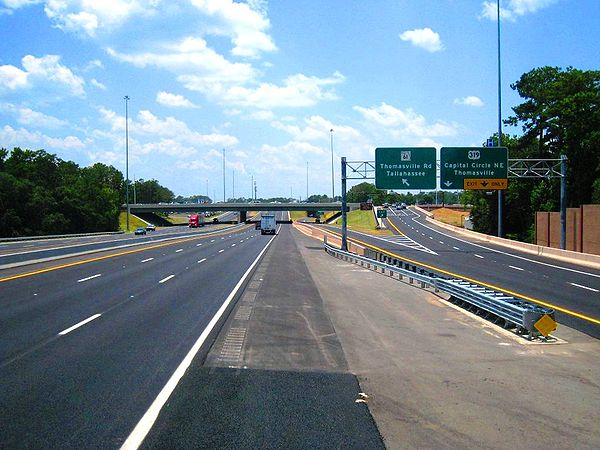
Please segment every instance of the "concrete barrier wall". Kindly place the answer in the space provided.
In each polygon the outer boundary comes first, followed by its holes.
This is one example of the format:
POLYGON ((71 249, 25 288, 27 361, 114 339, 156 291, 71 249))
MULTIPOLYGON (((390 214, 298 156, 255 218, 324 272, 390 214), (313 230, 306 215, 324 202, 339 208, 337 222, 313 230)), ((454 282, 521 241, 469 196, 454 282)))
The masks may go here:
POLYGON ((582 210, 582 219, 583 249, 584 252, 600 255, 600 205, 583 205, 582 210))
MULTIPOLYGON (((600 205, 584 205, 579 208, 568 208, 566 218, 566 250, 596 255, 600 255, 600 205)), ((560 249, 560 212, 536 212, 536 244, 538 245, 560 249)))

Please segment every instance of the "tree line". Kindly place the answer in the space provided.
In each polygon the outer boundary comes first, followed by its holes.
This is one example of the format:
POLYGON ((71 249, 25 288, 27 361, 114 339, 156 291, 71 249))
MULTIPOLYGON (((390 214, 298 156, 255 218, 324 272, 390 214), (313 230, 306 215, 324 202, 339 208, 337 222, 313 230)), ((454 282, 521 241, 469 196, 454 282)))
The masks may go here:
MULTIPOLYGON (((502 134, 501 144, 509 149, 509 159, 558 159, 563 155, 567 157, 566 198, 568 207, 578 207, 584 204, 600 203, 600 71, 582 71, 570 67, 565 70, 557 67, 542 67, 523 74, 517 82, 511 84, 511 88, 517 91, 524 101, 512 109, 514 114, 503 121, 505 125, 522 128, 521 136, 502 134)), ((503 223, 506 237, 533 243, 535 239, 535 211, 558 211, 560 207, 560 178, 511 178, 504 196, 503 223)), ((475 230, 489 234, 497 234, 497 192, 489 193, 478 191, 465 191, 464 202, 473 205, 472 214, 475 230)))
MULTIPOLYGON (((11 237, 77 233, 119 230, 119 209, 125 201, 126 184, 122 173, 113 167, 100 163, 82 168, 73 162, 63 160, 43 150, 24 150, 18 147, 9 152, 6 148, 0 148, 0 237, 11 237)), ((130 186, 130 203, 135 195, 140 203, 171 202, 174 194, 155 180, 139 180, 130 186)))

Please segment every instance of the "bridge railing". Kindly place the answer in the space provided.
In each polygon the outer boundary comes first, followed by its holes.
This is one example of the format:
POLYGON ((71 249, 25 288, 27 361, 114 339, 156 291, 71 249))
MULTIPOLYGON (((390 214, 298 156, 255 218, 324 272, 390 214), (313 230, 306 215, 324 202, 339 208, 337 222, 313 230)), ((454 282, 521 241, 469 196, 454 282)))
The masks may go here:
POLYGON ((436 291, 445 292, 451 296, 450 301, 474 312, 509 329, 516 329, 517 334, 528 334, 529 339, 537 338, 541 336, 548 337, 556 328, 554 310, 542 307, 530 302, 463 279, 445 277, 420 266, 367 249, 365 257, 344 251, 325 243, 324 248, 330 255, 349 262, 355 263, 402 280, 406 277, 409 283, 419 282, 422 288, 431 287, 436 291))

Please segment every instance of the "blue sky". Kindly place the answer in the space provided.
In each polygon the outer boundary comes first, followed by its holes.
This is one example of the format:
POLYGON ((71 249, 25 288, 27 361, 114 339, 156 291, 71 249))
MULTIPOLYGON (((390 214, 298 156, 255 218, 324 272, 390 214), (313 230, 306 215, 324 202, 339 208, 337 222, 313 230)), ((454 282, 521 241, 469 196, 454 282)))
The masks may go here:
MULTIPOLYGON (((257 180, 258 197, 287 196, 306 198, 308 162, 308 194, 331 194, 331 128, 335 161, 335 195, 340 193, 340 156, 359 161, 374 160, 374 148, 388 146, 478 146, 497 129, 497 66, 496 1, 469 0, 246 0, 0 0, 0 147, 42 149, 85 167, 99 161, 125 171, 125 95, 129 95, 129 178, 155 179, 179 195, 204 194, 221 201, 223 197, 223 148, 226 155, 226 196, 250 196, 252 176, 257 180)), ((544 65, 597 70, 600 59, 600 0, 502 0, 502 74, 503 118, 521 101, 510 86, 522 73, 544 65)), ((519 133, 519 129, 504 128, 504 132, 519 133)))

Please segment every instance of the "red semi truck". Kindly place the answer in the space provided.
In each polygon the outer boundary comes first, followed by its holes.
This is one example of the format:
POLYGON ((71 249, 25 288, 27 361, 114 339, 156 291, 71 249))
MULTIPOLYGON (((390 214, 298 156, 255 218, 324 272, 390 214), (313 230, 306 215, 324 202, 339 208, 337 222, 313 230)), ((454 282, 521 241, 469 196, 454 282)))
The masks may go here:
POLYGON ((192 214, 191 216, 190 214, 188 226, 190 228, 196 228, 204 225, 203 217, 200 216, 202 215, 196 214, 192 214))

